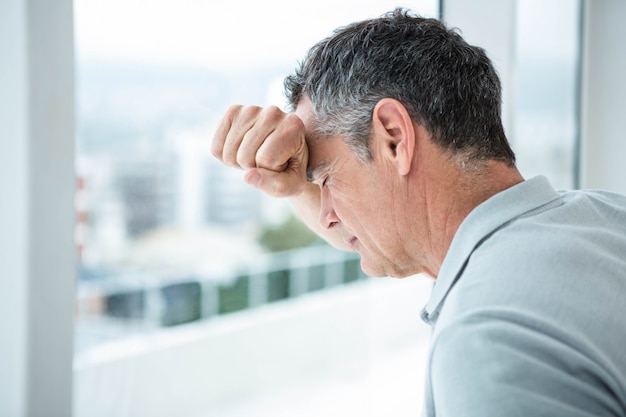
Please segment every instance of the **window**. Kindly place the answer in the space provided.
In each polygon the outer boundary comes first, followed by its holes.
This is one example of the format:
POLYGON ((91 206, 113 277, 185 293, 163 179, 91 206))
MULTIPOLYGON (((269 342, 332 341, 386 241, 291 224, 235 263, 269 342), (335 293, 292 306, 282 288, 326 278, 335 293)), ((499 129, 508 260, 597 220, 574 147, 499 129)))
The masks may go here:
MULTIPOLYGON (((242 172, 222 167, 207 152, 214 128, 229 104, 282 105, 282 78, 291 72, 307 48, 339 26, 395 8, 396 2, 319 1, 310 3, 240 1, 236 2, 115 0, 111 1, 75 0, 77 60, 77 242, 80 258, 75 347, 75 410, 77 416, 240 415, 276 414, 277 410, 325 415, 324 407, 345 408, 348 415, 365 413, 357 407, 388 406, 385 395, 368 403, 359 398, 382 384, 375 375, 399 367, 421 367, 428 330, 416 321, 422 304, 414 296, 427 298, 430 282, 413 281, 393 285, 364 278, 356 256, 330 248, 301 226, 285 201, 271 199, 242 183, 242 172), (379 295, 385 290, 397 294, 386 301, 379 295), (404 362, 383 361, 390 353, 404 362), (393 315, 408 317, 406 321, 392 320, 393 315)), ((398 408, 417 414, 418 371, 403 372, 409 382, 393 395, 398 408)), ((412 1, 406 5, 427 16, 437 16, 437 1, 412 1)))
POLYGON ((515 82, 514 86, 515 122, 512 138, 520 169, 526 177, 541 174, 546 175, 556 188, 570 188, 578 186, 579 132, 578 124, 580 55, 580 2, 566 0, 547 2, 535 0, 517 2, 516 24, 517 28, 515 82))
POLYGON ((468 42, 483 47, 492 61, 501 78, 503 90, 503 101, 502 114, 506 134, 516 154, 518 167, 525 178, 544 174, 556 188, 569 188, 578 186, 579 170, 579 86, 581 37, 581 2, 567 0, 547 2, 532 0, 485 3, 456 0, 446 0, 443 9, 443 19, 449 25, 459 28, 468 42))
MULTIPOLYGON (((79 287, 75 395, 75 415, 134 415, 197 415, 208 414, 220 407, 221 415, 240 415, 249 410, 250 404, 257 405, 254 416, 269 410, 293 410, 293 403, 301 402, 299 416, 314 408, 311 404, 326 402, 335 410, 344 411, 347 403, 364 404, 358 385, 379 376, 386 377, 393 372, 394 377, 417 367, 408 354, 410 348, 393 357, 389 367, 374 368, 368 374, 347 372, 331 380, 322 378, 320 373, 312 372, 306 380, 310 383, 306 388, 314 388, 317 381, 330 387, 338 396, 324 396, 322 391, 308 390, 309 394, 305 402, 300 396, 292 395, 277 397, 259 395, 244 404, 243 395, 251 386, 240 385, 238 391, 230 391, 233 401, 215 396, 221 385, 235 386, 237 372, 251 363, 252 389, 270 385, 262 376, 261 368, 275 370, 286 369, 272 366, 277 363, 287 363, 302 352, 294 349, 281 351, 278 356, 264 356, 257 353, 262 347, 271 347, 271 341, 259 338, 256 346, 233 343, 228 350, 229 344, 216 345, 211 339, 203 341, 196 333, 207 333, 208 327, 196 327, 196 322, 209 324, 210 320, 197 320, 183 325, 184 320, 198 314, 164 309, 158 306, 176 298, 176 294, 181 292, 191 299, 198 298, 198 285, 193 283, 161 292, 157 297, 143 296, 144 307, 157 305, 154 311, 170 311, 162 325, 156 326, 141 323, 143 319, 125 318, 127 326, 105 326, 106 317, 102 317, 101 329, 86 327, 87 321, 98 322, 98 312, 104 311, 103 298, 94 295, 98 290, 95 280, 110 275, 106 268, 100 268, 117 252, 113 249, 126 237, 118 232, 124 228, 117 223, 122 216, 114 213, 121 208, 114 202, 115 198, 96 190, 101 184, 86 174, 94 171, 111 170, 114 164, 90 158, 84 139, 88 123, 81 119, 88 110, 90 102, 81 86, 86 76, 84 65, 90 63, 106 70, 97 75, 98 71, 94 71, 95 87, 102 86, 103 94, 111 98, 116 97, 111 107, 115 109, 123 104, 135 112, 131 120, 146 128, 150 114, 143 114, 126 101, 133 98, 132 94, 121 95, 106 91, 106 86, 115 85, 106 77, 118 75, 114 68, 122 63, 142 69, 140 79, 176 66, 199 67, 199 52, 210 43, 194 34, 201 34, 200 26, 213 26, 215 22, 199 11, 212 7, 193 0, 178 1, 168 12, 163 1, 150 2, 149 7, 137 1, 123 1, 97 2, 93 0, 76 0, 76 32, 78 43, 77 89, 79 96, 79 129, 77 171, 80 175, 76 184, 78 216, 77 241, 79 248, 83 250, 81 279, 79 287), (105 221, 95 217, 90 208, 103 203, 102 211, 113 213, 108 227, 101 226, 102 234, 97 236, 91 228, 92 222, 105 221), (204 409, 193 399, 207 397, 204 409), (102 245, 106 249, 100 254, 92 250, 102 245), (247 362, 232 360, 252 355, 247 362), (176 34, 187 34, 183 43, 176 34), (97 243, 95 237, 103 237, 103 242, 97 243), (171 382, 164 389, 163 381, 171 382), (144 43, 136 41, 143 36, 144 43), (174 21, 182 22, 177 27, 174 21), (337 399, 340 395, 346 402, 337 399), (194 45, 194 38, 200 38, 194 45)), ((0 188, 3 193, 0 208, 3 234, 0 242, 3 247, 0 269, 3 277, 15 278, 0 280, 3 295, 2 310, 4 319, 2 353, 7 372, 0 373, 0 384, 4 389, 0 408, 10 415, 41 411, 51 413, 59 409, 66 416, 70 380, 63 375, 59 378, 59 368, 65 368, 66 343, 70 326, 61 317, 67 315, 58 313, 67 305, 72 283, 67 277, 72 276, 71 249, 63 244, 65 231, 72 224, 68 200, 69 190, 61 185, 71 182, 65 172, 50 170, 51 167, 67 166, 71 148, 65 124, 70 121, 71 104, 63 99, 63 94, 71 91, 70 72, 70 15, 71 1, 50 3, 17 1, 0 4, 3 31, 0 37, 0 49, 7 60, 0 70, 0 81, 6 94, 0 126, 4 136, 0 142, 2 165, 5 174, 0 188), (42 59, 46 59, 46 65, 38 65, 42 59), (30 97, 34 103, 28 103, 25 97, 30 97), (34 241, 25 245, 25 238, 34 241), (53 164, 40 163, 51 160, 53 164), (51 199, 50 192, 56 193, 51 199)), ((586 132, 588 149, 583 149, 587 164, 586 181, 600 187, 619 189, 621 185, 619 154, 615 150, 621 142, 616 124, 610 122, 620 118, 606 116, 620 110, 621 73, 619 65, 611 65, 623 58, 620 36, 614 34, 619 25, 605 25, 607 19, 618 18, 622 3, 614 1, 606 3, 586 2, 585 9, 587 49, 585 82, 588 89, 585 106, 588 123, 586 132), (589 139, 594 141, 590 147, 589 139)), ((393 316, 398 310, 388 309, 381 300, 391 293, 397 301, 395 288, 388 287, 375 287, 377 296, 357 310, 352 317, 333 314, 317 317, 310 322, 294 321, 288 329, 293 335, 293 340, 303 339, 307 328, 310 333, 340 327, 326 326, 339 321, 350 324, 347 328, 354 328, 357 322, 361 327, 374 328, 391 334, 398 323, 381 313, 393 316), (369 316, 373 320, 363 321, 363 316, 369 316)), ((366 13, 367 4, 348 5, 344 2, 325 5, 319 3, 307 5, 296 12, 311 18, 314 29, 323 32, 354 18, 338 17, 343 9, 366 13), (313 12, 315 8, 334 11, 321 18, 313 12), (328 22, 328 28, 324 27, 320 22, 328 22)), ((304 25, 300 19, 285 19, 284 9, 294 8, 292 4, 270 7, 263 3, 263 10, 254 9, 255 4, 243 5, 236 4, 236 16, 247 11, 250 15, 263 16, 265 27, 284 28, 280 38, 289 40, 294 31, 304 25), (268 20, 275 15, 285 20, 278 23, 268 20)), ((249 327, 249 316, 237 313, 242 303, 223 301, 223 309, 228 311, 220 321, 212 321, 210 333, 221 337, 222 341, 236 340, 241 329, 249 327)), ((362 332, 348 348, 356 348, 360 358, 370 357, 372 363, 377 363, 388 346, 370 333, 362 332)), ((342 291, 327 291, 328 298, 300 297, 298 303, 301 311, 318 312, 320 307, 343 305, 346 299, 341 296, 342 291)), ((483 14, 474 20, 484 27, 490 16, 484 9, 494 10, 496 3, 481 6, 482 2, 460 2, 456 0, 446 0, 444 10, 456 10, 468 15, 474 9, 483 14), (460 4, 470 5, 464 9, 460 4)), ((255 310, 255 317, 261 317, 264 325, 271 327, 276 321, 272 318, 286 318, 279 309, 272 308, 290 300, 265 304, 255 310)), ((168 176, 142 175, 140 180, 144 184, 157 183, 161 188, 157 194, 173 193, 176 184, 168 176), (170 185, 160 183, 169 181, 170 185)), ((513 137, 520 162, 525 173, 545 170, 539 167, 525 168, 526 161, 532 156, 530 150, 525 151, 517 139, 513 137)), ((553 16, 550 26, 566 22, 573 23, 570 4, 563 2, 559 14, 553 16)), ((334 338, 326 334, 323 343, 331 346, 318 357, 318 365, 323 363, 344 334, 338 330, 334 338)), ((153 97, 156 101, 169 102, 184 115, 194 115, 190 108, 180 109, 184 104, 158 93, 153 97)), ((126 316, 133 316, 128 312, 139 303, 122 302, 114 298, 110 304, 124 307, 115 310, 126 310, 126 316)), ((232 32, 222 31, 213 36, 211 44, 222 44, 224 39, 233 37, 232 32)), ((238 93, 250 87, 239 84, 228 98, 237 101, 246 99, 238 93)), ((137 289, 140 273, 118 283, 137 289)), ((389 414, 400 415, 403 411, 412 410, 413 404, 395 404, 399 409, 389 410, 389 414)), ((554 13, 549 5, 533 3, 537 8, 533 18, 540 18, 544 10, 554 13)), ((153 143, 146 139, 144 148, 138 147, 135 151, 141 156, 151 153, 153 143)), ((311 272, 312 288, 322 287, 320 272, 311 272)), ((264 56, 270 56, 287 48, 271 48, 263 43, 264 56)), ((345 361, 344 367, 361 370, 363 362, 345 361)), ((116 186, 115 191, 135 189, 144 190, 138 185, 116 186)), ((180 218, 195 219, 193 205, 185 205, 186 209, 192 211, 180 218)), ((392 388, 386 385, 377 393, 376 397, 385 397, 392 388)), ((499 12, 494 16, 513 27, 507 16, 499 12)), ((283 393, 295 394, 298 387, 283 387, 283 393)), ((151 167, 167 166, 162 159, 156 158, 151 167)), ((517 22, 520 31, 534 27, 525 25, 522 19, 517 22)), ((129 134, 123 129, 113 132, 114 138, 129 134)), ((149 221, 132 230, 146 230, 151 227, 149 221)), ((141 138, 149 139, 151 135, 142 128, 139 131, 141 138)), ((320 36, 311 34, 311 38, 304 42, 307 47, 320 36)), ((391 338, 392 344, 402 346, 405 341, 391 338)), ((528 2, 502 2, 522 7, 528 2)), ((228 61, 229 54, 220 55, 218 61, 228 61)), ((173 210, 165 205, 159 213, 167 213, 173 210)), ((359 298, 347 297, 354 307, 359 298)), ((232 14, 225 13, 218 15, 221 21, 232 14)), ((179 246, 173 245, 175 249, 168 253, 183 257, 175 250, 179 246)), ((121 146, 118 153, 124 154, 129 150, 121 146)), ((149 93, 147 78, 142 88, 149 93)), ((553 94, 556 90, 547 88, 545 94, 553 94)), ((108 117, 103 116, 95 121, 106 122, 108 117)), ((106 177, 106 173, 98 172, 96 178, 106 177)), ((275 223, 280 223, 280 218, 268 217, 275 223)), ((407 308, 404 304, 393 306, 401 310, 407 308)), ((283 207, 270 213, 289 211, 283 207)), ((361 411, 350 408, 343 414, 361 411)), ((299 58, 302 51, 298 51, 291 60, 299 58)), ((571 68, 565 70, 567 77, 571 77, 571 68)), ((569 167, 561 171, 568 177, 569 167)), ((241 280, 238 285, 246 286, 245 280, 241 280)), ((208 66, 201 65, 205 75, 208 66)), ((466 25, 459 24, 467 34, 466 25)), ((538 90, 536 83, 526 83, 534 87, 538 90)), ((416 392, 411 388, 408 398, 416 392)), ((110 125, 121 127, 113 120, 110 125)), ((569 36, 565 42, 575 42, 569 36)), ((538 70, 538 76, 544 76, 544 72, 538 70)), ((200 313, 206 315, 214 314, 210 311, 200 313)), ((578 39, 579 28, 573 36, 578 39)), ((296 380, 305 381, 300 374, 296 380)), ((403 398, 403 393, 399 392, 397 398, 403 398)), ((244 63, 239 62, 238 68, 244 67, 244 63)), ((94 134, 99 134, 101 129, 95 129, 94 134)), ((161 259, 155 255, 157 265, 161 259)), ((355 288, 355 286, 345 286, 339 288, 355 288)), ((232 288, 231 294, 236 294, 236 289, 232 288)), ((236 56, 252 56, 241 53, 236 56)), ((191 175, 190 180, 199 178, 191 175)), ((431 10, 427 4, 424 10, 431 10)), ((414 375, 421 375, 417 369, 414 375)), ((191 193, 189 199, 196 198, 191 193)), ((183 124, 176 121, 175 126, 183 124)), ((152 318, 158 317, 150 312, 152 318)))

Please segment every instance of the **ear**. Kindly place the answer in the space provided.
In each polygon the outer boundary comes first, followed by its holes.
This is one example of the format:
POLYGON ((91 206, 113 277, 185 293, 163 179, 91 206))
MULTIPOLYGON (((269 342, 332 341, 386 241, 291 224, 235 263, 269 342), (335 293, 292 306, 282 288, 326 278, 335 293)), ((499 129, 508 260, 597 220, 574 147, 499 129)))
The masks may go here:
POLYGON ((378 147, 377 152, 394 165, 400 175, 407 175, 411 169, 415 147, 415 132, 413 121, 404 105, 395 99, 386 98, 379 101, 374 108, 372 118, 372 125, 375 141, 372 145, 378 147))

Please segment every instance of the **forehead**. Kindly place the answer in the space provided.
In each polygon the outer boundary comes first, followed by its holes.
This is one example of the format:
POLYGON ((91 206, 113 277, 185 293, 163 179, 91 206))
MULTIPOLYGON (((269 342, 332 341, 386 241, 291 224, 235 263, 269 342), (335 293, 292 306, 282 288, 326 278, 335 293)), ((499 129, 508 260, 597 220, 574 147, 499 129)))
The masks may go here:
POLYGON ((313 181, 318 176, 323 168, 327 166, 327 162, 324 160, 320 160, 318 146, 314 146, 320 142, 313 128, 314 116, 312 105, 309 99, 303 96, 300 100, 296 108, 295 113, 303 122, 305 129, 305 135, 307 146, 309 149, 309 160, 307 164, 307 181, 313 181))
POLYGON ((314 128, 315 118, 310 100, 306 97, 303 97, 298 104, 295 113, 303 122, 305 129, 305 136, 309 153, 309 158, 307 166, 307 180, 312 181, 331 169, 336 163, 337 158, 346 157, 346 155, 342 155, 341 145, 345 142, 339 138, 323 138, 318 135, 314 128))
POLYGON ((307 136, 308 138, 313 132, 314 115, 313 111, 312 104, 307 97, 302 97, 298 103, 297 108, 296 106, 295 114, 301 119, 304 124, 307 136))

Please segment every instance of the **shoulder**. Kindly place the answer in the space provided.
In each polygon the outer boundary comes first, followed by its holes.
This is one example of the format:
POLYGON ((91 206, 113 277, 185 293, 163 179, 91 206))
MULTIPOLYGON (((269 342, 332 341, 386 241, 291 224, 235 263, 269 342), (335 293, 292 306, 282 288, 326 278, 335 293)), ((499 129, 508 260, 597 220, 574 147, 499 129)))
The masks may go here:
POLYGON ((505 225, 483 240, 470 254, 457 281, 448 293, 441 315, 451 317, 470 313, 474 311, 512 309, 519 315, 532 317, 541 323, 556 323, 560 326, 578 332, 598 327, 606 330, 612 326, 618 326, 615 317, 625 310, 622 300, 626 293, 626 223, 609 223, 589 215, 587 220, 582 220, 561 211, 546 210, 535 215, 517 219, 505 225))
POLYGON ((620 403, 605 386, 603 371, 592 360, 580 354, 578 350, 569 344, 558 328, 553 331, 537 330, 544 325, 534 322, 528 315, 520 314, 513 309, 494 310, 471 313, 457 318, 435 333, 429 365, 431 387, 438 415, 493 416, 497 415, 518 416, 583 416, 619 414, 620 403))
POLYGON ((431 384, 441 400, 436 402, 442 407, 475 407, 483 413, 466 413, 463 408, 450 409, 448 415, 526 415, 605 415, 619 412, 620 401, 613 395, 626 392, 626 353, 622 348, 626 333, 621 318, 626 311, 623 302, 626 290, 626 233, 620 229, 625 223, 607 222, 602 199, 584 194, 565 196, 565 203, 515 219, 496 230, 477 245, 468 258, 458 279, 449 291, 434 329, 430 362, 431 384), (570 204, 568 198, 589 200, 570 204))

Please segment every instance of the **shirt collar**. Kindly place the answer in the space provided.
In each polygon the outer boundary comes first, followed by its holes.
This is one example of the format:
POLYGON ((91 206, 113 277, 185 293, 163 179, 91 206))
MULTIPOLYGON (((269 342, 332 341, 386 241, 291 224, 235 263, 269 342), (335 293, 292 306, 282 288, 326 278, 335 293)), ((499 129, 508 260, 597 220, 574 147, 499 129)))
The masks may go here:
POLYGON ((528 212, 561 198, 559 194, 554 190, 547 179, 542 176, 537 176, 516 185, 493 196, 475 208, 463 221, 455 235, 447 253, 436 281, 429 301, 422 311, 421 316, 426 323, 434 326, 447 294, 460 277, 471 254, 479 243, 504 224, 528 212))

